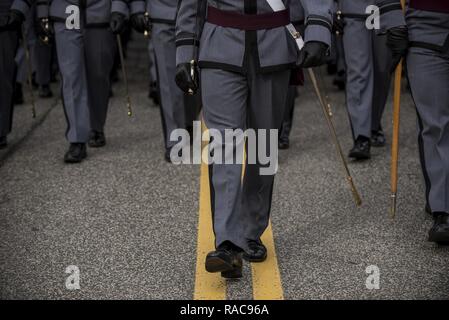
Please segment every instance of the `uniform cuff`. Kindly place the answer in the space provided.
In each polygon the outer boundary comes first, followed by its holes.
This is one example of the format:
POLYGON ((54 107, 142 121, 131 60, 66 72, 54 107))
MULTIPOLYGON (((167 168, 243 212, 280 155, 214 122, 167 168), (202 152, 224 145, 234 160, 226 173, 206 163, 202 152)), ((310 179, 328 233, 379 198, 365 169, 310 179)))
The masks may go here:
POLYGON ((185 63, 190 63, 192 59, 193 60, 198 61, 197 53, 198 51, 198 46, 194 45, 178 45, 177 43, 176 58, 176 65, 179 65, 185 63))
POLYGON ((130 1, 130 13, 131 15, 143 13, 146 11, 145 5, 145 1, 140 0, 130 1))
POLYGON ((29 12, 30 8, 29 4, 25 1, 21 0, 15 0, 12 5, 11 8, 11 10, 16 10, 20 12, 25 16, 27 16, 28 12, 29 12))
POLYGON ((310 42, 322 42, 326 44, 330 47, 331 47, 331 34, 330 30, 326 27, 318 25, 308 25, 305 31, 305 43, 310 42))
POLYGON ((111 13, 115 13, 114 12, 123 14, 124 15, 127 17, 129 16, 129 10, 127 5, 124 1, 116 0, 114 1, 112 1, 111 8, 111 13))
POLYGON ((404 15, 402 11, 403 10, 394 10, 396 11, 392 11, 385 13, 381 14, 380 21, 380 25, 381 29, 387 30, 395 27, 402 26, 406 26, 406 23, 404 15))
POLYGON ((40 1, 36 2, 36 14, 37 18, 41 19, 42 18, 48 18, 49 16, 49 7, 46 1, 40 1))

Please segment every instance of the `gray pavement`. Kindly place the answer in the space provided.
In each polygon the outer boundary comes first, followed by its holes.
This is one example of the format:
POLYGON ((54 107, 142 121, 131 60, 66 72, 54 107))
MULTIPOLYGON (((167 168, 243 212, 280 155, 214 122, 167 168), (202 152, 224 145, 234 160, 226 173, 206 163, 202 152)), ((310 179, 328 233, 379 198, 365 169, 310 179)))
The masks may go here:
MULTIPOLYGON (((135 110, 133 119, 127 117, 122 84, 115 86, 106 128, 108 143, 104 149, 88 150, 89 158, 82 165, 66 165, 61 161, 68 144, 64 140, 65 124, 61 103, 57 99, 43 102, 38 121, 31 123, 28 104, 17 108, 10 150, 0 153, 0 299, 191 299, 194 292, 200 168, 196 166, 173 166, 163 161, 163 148, 159 110, 147 99, 146 56, 135 52, 144 45, 133 43, 129 57, 132 96, 135 110), (78 266, 81 273, 81 290, 70 291, 65 288, 66 268, 69 264, 78 266)), ((362 209, 355 208, 327 133, 327 128, 311 88, 303 88, 297 103, 291 149, 280 153, 280 170, 276 182, 272 214, 274 234, 285 299, 386 299, 449 298, 449 249, 429 243, 425 239, 432 222, 424 212, 424 192, 416 142, 416 115, 409 95, 404 96, 402 113, 399 211, 396 221, 389 219, 389 148, 374 149, 372 161, 349 164, 364 201, 362 209), (380 270, 380 290, 368 290, 365 285, 366 277, 365 268, 375 264, 380 270)), ((333 91, 328 84, 340 138, 346 152, 352 146, 343 93, 333 91)), ((251 298, 250 273, 247 267, 247 279, 228 285, 228 298, 251 298)), ((384 124, 387 132, 391 132, 391 103, 387 108, 384 124)))

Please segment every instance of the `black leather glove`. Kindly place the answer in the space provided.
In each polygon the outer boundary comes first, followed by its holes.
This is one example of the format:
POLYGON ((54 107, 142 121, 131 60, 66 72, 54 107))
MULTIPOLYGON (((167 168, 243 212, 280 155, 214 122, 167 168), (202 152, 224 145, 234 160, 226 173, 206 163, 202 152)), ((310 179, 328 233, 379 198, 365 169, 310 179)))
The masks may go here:
POLYGON ((149 20, 143 13, 138 13, 140 14, 135 14, 131 16, 130 20, 132 28, 136 30, 136 31, 140 33, 144 33, 146 31, 150 33, 151 31, 151 24, 149 20))
POLYGON ((304 47, 301 51, 299 55, 298 66, 303 68, 307 68, 316 67, 325 64, 328 55, 329 49, 328 45, 322 42, 315 41, 311 41, 306 43, 304 47))
POLYGON ((117 12, 113 12, 112 14, 111 12, 110 24, 110 28, 115 35, 122 34, 126 27, 126 19, 125 15, 122 14, 117 12))
POLYGON ((21 27, 25 19, 25 16, 20 11, 14 10, 10 10, 9 12, 8 19, 7 23, 6 28, 12 30, 20 30, 21 27))
POLYGON ((40 40, 47 44, 48 44, 50 40, 54 35, 54 31, 52 23, 50 22, 48 18, 41 18, 37 20, 36 28, 36 32, 40 40))
POLYGON ((396 68, 400 61, 407 53, 409 46, 408 28, 404 26, 397 27, 387 30, 387 45, 391 50, 393 54, 393 58, 392 62, 393 62, 391 71, 393 72, 396 68))
POLYGON ((192 71, 192 67, 191 63, 182 63, 177 66, 176 71, 176 75, 175 80, 178 87, 184 92, 190 94, 194 94, 198 91, 199 83, 198 81, 199 75, 198 69, 194 66, 192 71))

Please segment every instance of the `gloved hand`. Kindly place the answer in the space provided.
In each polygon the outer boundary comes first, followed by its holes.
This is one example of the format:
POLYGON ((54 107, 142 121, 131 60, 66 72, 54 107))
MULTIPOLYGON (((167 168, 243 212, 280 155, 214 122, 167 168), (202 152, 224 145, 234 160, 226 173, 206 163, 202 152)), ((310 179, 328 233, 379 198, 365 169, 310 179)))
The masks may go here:
POLYGON ((315 41, 311 41, 306 43, 304 47, 301 51, 299 55, 298 66, 303 68, 307 68, 316 67, 325 64, 329 49, 328 45, 322 42, 315 41))
POLYGON ((110 28, 115 35, 122 34, 126 27, 126 19, 125 15, 122 14, 117 12, 113 12, 112 14, 111 12, 110 27, 110 28))
POLYGON ((54 31, 53 26, 50 22, 48 18, 41 18, 37 20, 36 28, 36 32, 40 40, 46 43, 48 43, 50 40, 54 35, 54 31))
POLYGON ((387 46, 392 50, 393 56, 392 72, 395 70, 400 61, 407 53, 409 46, 408 28, 405 26, 400 26, 387 30, 387 46))
POLYGON ((142 13, 138 13, 131 16, 130 20, 132 28, 136 30, 136 31, 140 33, 144 33, 146 31, 150 33, 151 31, 151 24, 148 18, 142 13))
POLYGON ((25 16, 20 11, 14 10, 13 9, 9 11, 8 19, 7 21, 6 28, 12 30, 20 30, 21 27, 25 19, 25 16))
POLYGON ((194 66, 193 73, 193 78, 192 75, 192 71, 191 67, 192 67, 190 63, 182 63, 177 66, 175 80, 177 85, 182 91, 186 93, 195 94, 198 90, 199 85, 198 81, 199 75, 198 69, 194 66))

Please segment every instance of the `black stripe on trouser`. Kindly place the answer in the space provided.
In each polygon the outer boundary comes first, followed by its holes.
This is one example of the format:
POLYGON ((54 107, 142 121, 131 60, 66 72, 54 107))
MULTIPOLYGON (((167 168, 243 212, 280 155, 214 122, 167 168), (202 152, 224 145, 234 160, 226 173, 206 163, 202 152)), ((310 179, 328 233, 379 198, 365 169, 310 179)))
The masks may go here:
POLYGON ((215 191, 213 183, 213 164, 209 164, 208 167, 209 179, 210 199, 211 207, 210 205, 212 220, 212 227, 215 239, 216 238, 215 223, 215 191))
POLYGON ((415 103, 418 122, 419 127, 418 140, 419 153, 420 157, 420 161, 424 178, 425 182, 426 192, 426 203, 432 212, 430 201, 431 181, 427 169, 425 157, 424 143, 422 135, 423 131, 424 128, 422 119, 419 113, 419 111, 416 105, 415 99, 413 97, 413 92, 412 94, 412 98, 415 103))
MULTIPOLYGON (((167 135, 166 130, 167 132, 167 127, 164 115, 162 98, 160 101, 160 112, 162 127, 163 130, 164 144, 165 149, 167 149, 168 145, 167 144, 167 135)), ((154 57, 155 66, 157 78, 157 90, 160 98, 161 97, 160 82, 159 70, 159 66, 156 53, 155 52, 154 57)))
MULTIPOLYGON (((60 86, 61 99, 63 107, 64 115, 66 120, 67 126, 65 134, 67 140, 69 140, 68 138, 68 134, 71 128, 69 118, 66 109, 65 101, 64 96, 64 77, 62 76, 62 72, 60 71, 61 79, 60 86)), ((57 53, 58 49, 58 46, 56 45, 56 41, 55 41, 56 59, 58 67, 58 69, 60 65, 59 60, 59 54, 57 53)))

